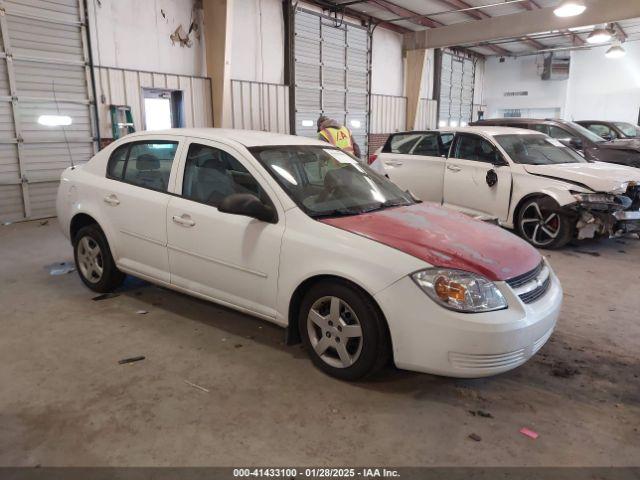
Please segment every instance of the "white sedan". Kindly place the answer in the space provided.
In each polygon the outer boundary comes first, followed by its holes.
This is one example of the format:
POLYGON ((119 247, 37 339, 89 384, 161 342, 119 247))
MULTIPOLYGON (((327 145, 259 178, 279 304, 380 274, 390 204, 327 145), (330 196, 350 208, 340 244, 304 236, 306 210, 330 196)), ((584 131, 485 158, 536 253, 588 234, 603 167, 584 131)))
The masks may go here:
POLYGON ((375 171, 387 174, 389 178, 403 189, 408 189, 421 199, 438 203, 474 216, 497 219, 503 227, 512 228, 533 245, 542 248, 559 248, 575 237, 579 239, 603 235, 613 236, 640 231, 640 169, 607 163, 587 161, 573 150, 554 139, 535 131, 504 127, 469 127, 451 131, 406 132, 393 134, 382 148, 369 159, 375 171))
POLYGON ((459 377, 477 377, 500 373, 522 364, 548 341, 559 314, 563 291, 550 266, 533 247, 505 230, 433 204, 416 202, 410 195, 343 152, 315 139, 237 130, 202 129, 131 134, 109 146, 84 165, 67 169, 62 175, 57 202, 60 225, 73 244, 77 268, 83 282, 93 291, 106 292, 119 287, 125 273, 266 319, 286 328, 289 343, 303 340, 314 363, 325 372, 343 379, 356 379, 375 372, 391 358, 399 368, 459 377))

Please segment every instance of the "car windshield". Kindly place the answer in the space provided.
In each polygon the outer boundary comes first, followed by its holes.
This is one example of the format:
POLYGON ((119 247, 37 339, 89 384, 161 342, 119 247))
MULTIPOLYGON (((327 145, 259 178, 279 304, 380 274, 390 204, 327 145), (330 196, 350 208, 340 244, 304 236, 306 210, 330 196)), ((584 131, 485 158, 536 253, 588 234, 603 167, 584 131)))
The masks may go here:
POLYGON ((519 164, 540 165, 575 163, 587 163, 586 160, 572 149, 567 147, 557 140, 541 134, 508 134, 506 135, 496 135, 494 138, 514 162, 519 164))
POLYGON ((585 137, 589 140, 595 143, 599 143, 606 142, 606 140, 588 129, 574 122, 566 122, 566 124, 570 126, 574 129, 580 134, 585 137))
POLYGON ((624 122, 615 122, 614 125, 622 132, 625 137, 629 137, 631 138, 636 137, 640 137, 640 127, 637 126, 630 123, 624 122))
POLYGON ((331 147, 289 145, 273 147, 254 147, 249 150, 281 185, 292 199, 311 217, 320 217, 352 215, 396 206, 409 205, 415 203, 411 195, 406 193, 386 178, 379 175, 353 157, 340 150, 331 147))

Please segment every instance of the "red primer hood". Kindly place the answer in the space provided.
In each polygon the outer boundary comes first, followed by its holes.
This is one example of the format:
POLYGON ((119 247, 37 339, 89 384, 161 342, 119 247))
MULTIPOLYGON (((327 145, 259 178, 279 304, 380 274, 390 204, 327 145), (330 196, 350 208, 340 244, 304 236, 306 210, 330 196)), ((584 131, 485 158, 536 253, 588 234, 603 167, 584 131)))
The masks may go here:
POLYGON ((523 240, 501 228, 431 203, 422 203, 409 206, 387 209, 359 215, 322 219, 323 223, 363 236, 421 259, 434 266, 464 270, 480 274, 491 280, 507 280, 532 270, 540 263, 541 257, 537 250, 523 240))

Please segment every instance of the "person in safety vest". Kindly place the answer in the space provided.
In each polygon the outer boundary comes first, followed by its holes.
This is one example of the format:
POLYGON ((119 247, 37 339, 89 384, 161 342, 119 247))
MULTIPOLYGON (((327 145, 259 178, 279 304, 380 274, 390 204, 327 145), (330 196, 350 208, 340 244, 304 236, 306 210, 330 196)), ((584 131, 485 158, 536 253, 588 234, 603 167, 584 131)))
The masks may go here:
POLYGON ((361 153, 360 148, 353 138, 351 131, 346 126, 341 126, 334 120, 322 115, 317 119, 318 138, 331 144, 359 158, 361 153))

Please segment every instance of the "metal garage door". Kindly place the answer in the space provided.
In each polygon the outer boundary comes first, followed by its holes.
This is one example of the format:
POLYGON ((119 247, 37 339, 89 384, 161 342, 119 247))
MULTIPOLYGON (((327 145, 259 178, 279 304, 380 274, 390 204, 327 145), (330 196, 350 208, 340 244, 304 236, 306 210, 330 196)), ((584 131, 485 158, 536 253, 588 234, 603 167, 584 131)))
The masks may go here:
POLYGON ((363 153, 367 151, 367 145, 369 93, 369 36, 366 28, 338 21, 316 13, 298 9, 295 14, 295 44, 294 48, 295 68, 295 134, 312 137, 317 137, 316 122, 321 113, 350 128, 363 153))
POLYGON ((87 50, 85 42, 84 11, 79 0, 0 0, 0 221, 10 221, 55 215, 55 197, 60 173, 67 166, 84 162, 94 153, 92 112, 88 84, 87 50), (68 116, 72 124, 62 127, 59 120, 68 116))
POLYGON ((446 50, 442 54, 441 81, 440 88, 439 126, 464 126, 472 121, 473 109, 473 98, 475 78, 475 64, 473 60, 446 50))

